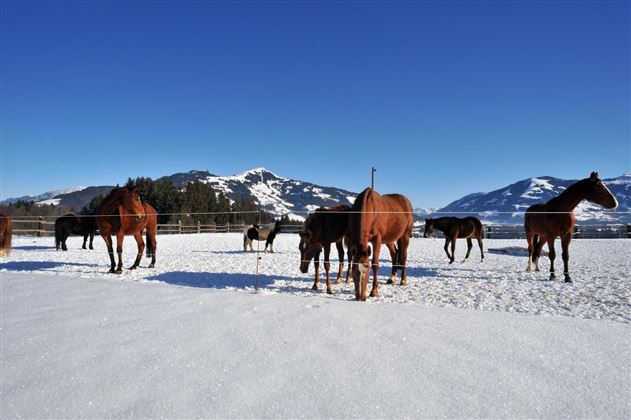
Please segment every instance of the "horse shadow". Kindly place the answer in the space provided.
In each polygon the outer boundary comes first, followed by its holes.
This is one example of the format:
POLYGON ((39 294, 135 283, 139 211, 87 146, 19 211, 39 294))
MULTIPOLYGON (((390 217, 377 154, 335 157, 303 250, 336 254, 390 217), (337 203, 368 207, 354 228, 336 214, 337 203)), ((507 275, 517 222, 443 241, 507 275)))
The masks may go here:
POLYGON ((42 250, 56 250, 55 246, 51 246, 33 245, 25 245, 21 246, 13 246, 12 249, 15 250, 35 251, 42 250))
POLYGON ((0 263, 0 270, 17 271, 35 271, 56 268, 63 266, 89 266, 94 267, 94 264, 77 263, 67 262, 39 261, 15 261, 13 262, 0 263))
MULTIPOLYGON (((302 281, 298 277, 262 275, 234 273, 194 272, 175 271, 157 274, 153 276, 147 277, 147 280, 154 280, 177 286, 218 289, 237 288, 243 289, 248 288, 253 288, 258 284, 258 288, 273 288, 274 282, 278 280, 295 281, 302 281)), ((305 291, 307 287, 284 286, 277 289, 286 292, 292 292, 305 291)))

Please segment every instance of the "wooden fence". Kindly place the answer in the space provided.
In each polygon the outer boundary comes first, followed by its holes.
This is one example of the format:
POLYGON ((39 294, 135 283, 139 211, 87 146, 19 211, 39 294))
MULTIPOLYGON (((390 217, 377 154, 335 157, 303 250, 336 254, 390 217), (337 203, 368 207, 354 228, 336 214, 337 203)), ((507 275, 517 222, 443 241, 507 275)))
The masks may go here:
MULTIPOLYGON (((221 233, 240 233, 249 225, 242 224, 229 224, 219 225, 215 224, 205 225, 200 223, 194 224, 184 224, 180 222, 173 224, 158 224, 159 234, 221 233)), ((631 238, 631 224, 611 224, 607 225, 575 225, 574 238, 578 239, 599 238, 631 238)), ((54 236, 54 222, 41 217, 37 219, 24 220, 20 219, 13 219, 13 231, 16 236, 22 235, 31 236, 54 236)), ((512 239, 525 238, 523 226, 519 225, 485 225, 485 238, 492 239, 512 239)), ((299 224, 287 224, 282 226, 281 233, 298 233, 303 225, 299 224)), ((413 237, 422 237, 424 230, 424 226, 414 228, 413 237)), ((434 236, 442 237, 441 232, 434 230, 434 236)))
MULTIPOLYGON (((241 224, 233 224, 227 223, 223 225, 212 224, 206 225, 199 222, 195 224, 183 224, 180 220, 177 224, 158 224, 158 228, 159 234, 210 233, 228 233, 241 232, 249 225, 241 224)), ((17 236, 54 236, 54 221, 47 220, 43 217, 35 219, 12 219, 13 225, 13 233, 17 236)), ((282 226, 281 233, 298 233, 302 225, 298 224, 290 224, 282 226)))

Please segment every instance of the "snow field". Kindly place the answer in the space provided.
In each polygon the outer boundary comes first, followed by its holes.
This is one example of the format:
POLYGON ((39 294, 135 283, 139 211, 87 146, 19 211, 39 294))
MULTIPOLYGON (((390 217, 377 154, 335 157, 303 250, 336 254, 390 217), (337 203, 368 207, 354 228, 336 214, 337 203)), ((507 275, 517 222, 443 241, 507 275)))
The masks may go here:
MULTIPOLYGON (((525 241, 485 240, 486 260, 481 264, 475 247, 469 262, 448 265, 441 240, 415 239, 411 240, 408 286, 385 285, 391 267, 386 249, 382 249, 380 297, 362 303, 354 302, 353 284, 333 285, 334 295, 311 291, 313 266, 308 274, 299 273, 298 235, 281 234, 275 239, 275 254, 261 254, 260 275, 256 276, 257 253, 243 253, 241 234, 159 235, 157 267, 149 270, 145 258, 138 270, 108 275, 109 261, 102 238, 95 238, 96 251, 81 250, 82 238, 69 238, 69 252, 55 251, 52 238, 15 237, 12 255, 0 261, 0 418, 222 417, 361 418, 389 417, 440 418, 470 417, 551 418, 631 418, 631 379, 630 240, 575 240, 571 248, 572 284, 548 281, 547 258, 540 273, 526 273, 525 241)), ((126 268, 132 264, 137 250, 133 238, 126 238, 124 260, 126 268)), ((465 255, 465 241, 457 243, 457 261, 465 255)))
MULTIPOLYGON (((380 298, 369 298, 369 303, 407 303, 486 310, 613 320, 627 323, 631 322, 631 240, 574 240, 570 249, 570 271, 575 283, 561 283, 563 267, 559 242, 557 248, 556 268, 559 281, 548 281, 548 258, 542 258, 542 272, 526 273, 525 240, 484 240, 486 259, 480 264, 480 253, 476 243, 468 262, 460 263, 466 252, 466 241, 460 240, 457 245, 455 264, 449 265, 443 250, 443 240, 414 238, 410 243, 408 263, 408 287, 385 284, 391 265, 387 248, 382 248, 380 262, 380 298)), ((279 234, 274 244, 275 253, 261 254, 258 278, 256 274, 257 253, 242 251, 242 234, 215 234, 159 235, 156 269, 147 269, 147 260, 144 256, 140 268, 117 276, 108 274, 109 260, 103 240, 95 237, 95 251, 80 250, 82 239, 74 236, 68 239, 69 252, 55 251, 52 238, 19 237, 14 239, 14 249, 10 259, 0 261, 0 270, 40 273, 50 275, 68 275, 98 279, 104 278, 122 282, 154 282, 199 288, 231 289, 241 291, 252 291, 257 281, 262 293, 277 293, 310 299, 324 293, 324 269, 322 263, 320 293, 312 293, 313 263, 308 274, 299 273, 299 235, 279 234)), ((354 300, 354 287, 352 283, 333 285, 334 295, 324 297, 337 300, 354 300)), ((124 263, 127 268, 133 263, 137 249, 134 239, 127 236, 124 245, 124 263)), ((332 250, 332 277, 336 276, 338 266, 336 250, 332 250)), ((259 249, 265 249, 262 241, 259 249)))

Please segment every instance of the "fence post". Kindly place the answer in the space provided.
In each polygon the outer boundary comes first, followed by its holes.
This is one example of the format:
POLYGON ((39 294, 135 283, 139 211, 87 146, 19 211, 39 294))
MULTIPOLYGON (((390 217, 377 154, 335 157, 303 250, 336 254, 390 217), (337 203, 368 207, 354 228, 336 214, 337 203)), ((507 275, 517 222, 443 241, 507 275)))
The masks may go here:
POLYGON ((228 221, 227 226, 227 228, 226 233, 230 233, 230 224, 228 221))
POLYGON ((41 237, 42 236, 43 226, 43 218, 41 215, 38 219, 38 226, 37 237, 41 237))
POLYGON ((574 226, 574 230, 573 234, 574 238, 579 239, 581 237, 581 233, 579 228, 577 227, 579 226, 574 226))
POLYGON ((181 234, 182 232, 182 224, 181 220, 178 220, 178 234, 181 234))
POLYGON ((491 236, 492 227, 490 226, 488 226, 486 231, 487 235, 486 237, 487 239, 491 239, 492 234, 491 236))
POLYGON ((201 223, 198 219, 197 224, 197 232, 198 234, 201 233, 201 223))
POLYGON ((631 238, 631 224, 628 224, 627 227, 627 238, 631 238))

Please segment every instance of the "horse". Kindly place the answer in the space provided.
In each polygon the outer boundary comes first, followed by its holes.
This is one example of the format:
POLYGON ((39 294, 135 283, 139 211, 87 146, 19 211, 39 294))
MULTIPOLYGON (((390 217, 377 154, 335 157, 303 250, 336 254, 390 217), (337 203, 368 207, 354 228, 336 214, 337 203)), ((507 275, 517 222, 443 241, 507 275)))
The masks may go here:
POLYGON ((550 281, 555 279, 554 261, 556 256, 554 243, 557 236, 561 237, 562 255, 564 266, 564 282, 572 282, 569 272, 569 247, 572 237, 575 220, 574 210, 581 201, 586 200, 609 209, 615 209, 618 205, 616 198, 600 179, 597 172, 592 172, 588 178, 580 180, 570 186, 560 194, 543 204, 536 204, 529 207, 526 212, 524 224, 528 246, 528 264, 527 271, 531 273, 533 262, 536 271, 540 271, 539 260, 544 243, 548 244, 550 263, 550 281))
MULTIPOLYGON (((310 261, 314 259, 315 278, 312 290, 317 292, 319 280, 319 263, 320 253, 324 248, 324 264, 326 275, 326 294, 332 294, 330 276, 330 264, 329 260, 332 242, 336 244, 340 263, 336 283, 340 283, 343 274, 344 262, 344 249, 343 242, 348 226, 349 212, 351 208, 345 205, 339 205, 330 208, 320 207, 307 217, 299 234, 300 240, 299 248, 301 255, 300 269, 301 273, 307 273, 310 261)), ((350 265, 350 259, 345 282, 349 283, 350 265)))
POLYGON ((442 217, 434 219, 426 219, 424 237, 429 239, 434 229, 441 231, 445 236, 446 240, 444 248, 445 252, 450 260, 449 264, 453 263, 455 259, 455 251, 456 239, 461 238, 466 238, 468 247, 466 255, 463 261, 464 263, 469 257, 473 246, 471 237, 475 236, 479 246, 481 254, 481 261, 485 260, 482 241, 484 234, 484 229, 479 219, 472 217, 461 218, 451 217, 442 217), (451 244, 451 256, 448 250, 450 242, 451 244))
POLYGON ((133 235, 138 245, 138 252, 135 263, 128 269, 132 270, 138 268, 145 246, 142 236, 142 231, 146 228, 147 256, 152 258, 149 268, 155 267, 157 243, 156 237, 157 233, 157 211, 148 203, 141 202, 137 189, 132 187, 122 187, 113 189, 104 199, 99 209, 96 221, 102 236, 106 243, 111 264, 109 273, 122 274, 122 259, 123 241, 125 235, 133 235), (116 268, 111 234, 116 234, 117 242, 118 265, 116 268))
POLYGON ((97 229, 96 217, 92 216, 77 216, 74 214, 70 213, 58 218, 55 222, 55 242, 57 251, 61 247, 63 251, 67 251, 66 240, 72 234, 83 235, 83 244, 82 249, 87 249, 86 246, 88 236, 90 240, 89 247, 91 251, 93 248, 93 239, 97 229))
POLYGON ((7 215, 0 213, 0 257, 5 256, 10 256, 11 251, 12 235, 12 222, 11 218, 7 215))
POLYGON ((277 233, 279 233, 281 229, 281 222, 277 220, 271 223, 260 225, 249 225, 243 232, 243 251, 247 251, 248 245, 253 252, 252 241, 255 240, 261 241, 266 240, 264 252, 267 252, 268 245, 272 254, 273 252, 273 242, 277 233))
POLYGON ((353 205, 349 219, 349 231, 346 239, 353 263, 352 273, 355 287, 355 294, 356 300, 366 301, 367 285, 370 265, 368 261, 371 254, 368 242, 372 243, 372 251, 373 285, 369 296, 374 297, 379 296, 378 287, 378 274, 380 249, 382 244, 389 244, 389 249, 393 258, 392 273, 388 281, 389 284, 394 283, 399 268, 401 272, 401 285, 407 285, 406 270, 407 250, 412 232, 413 224, 413 211, 410 201, 404 196, 400 194, 387 194, 382 196, 371 188, 367 188, 358 195, 353 205))

